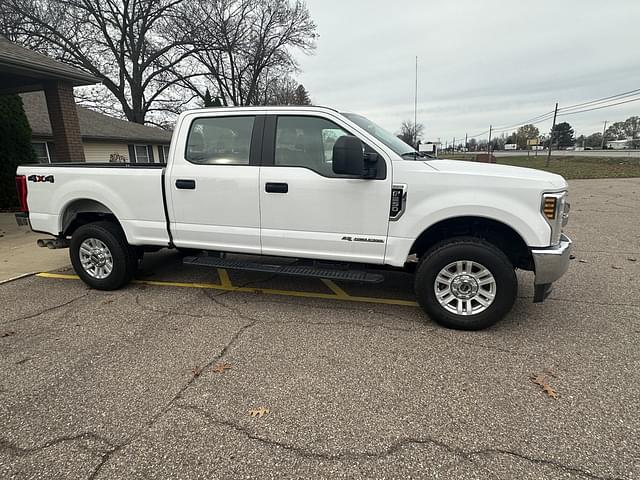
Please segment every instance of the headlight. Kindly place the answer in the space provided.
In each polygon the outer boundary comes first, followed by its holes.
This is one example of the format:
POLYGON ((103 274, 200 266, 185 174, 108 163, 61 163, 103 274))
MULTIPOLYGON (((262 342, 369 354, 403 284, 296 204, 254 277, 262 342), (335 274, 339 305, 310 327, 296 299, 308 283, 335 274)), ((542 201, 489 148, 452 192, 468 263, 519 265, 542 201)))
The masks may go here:
POLYGON ((551 228, 551 245, 557 245, 560 241, 563 226, 565 226, 568 221, 569 210, 570 206, 568 202, 568 196, 567 192, 562 192, 558 193, 549 193, 543 194, 541 211, 551 228))

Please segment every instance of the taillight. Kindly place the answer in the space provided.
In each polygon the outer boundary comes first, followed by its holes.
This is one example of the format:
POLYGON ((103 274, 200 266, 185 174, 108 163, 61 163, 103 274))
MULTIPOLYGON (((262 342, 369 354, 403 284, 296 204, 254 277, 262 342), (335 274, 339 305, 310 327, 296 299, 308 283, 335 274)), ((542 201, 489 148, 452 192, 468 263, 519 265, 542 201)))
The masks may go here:
POLYGON ((27 178, 23 175, 17 175, 16 178, 16 186, 18 198, 20 204, 20 208, 21 212, 28 213, 27 196, 27 178))

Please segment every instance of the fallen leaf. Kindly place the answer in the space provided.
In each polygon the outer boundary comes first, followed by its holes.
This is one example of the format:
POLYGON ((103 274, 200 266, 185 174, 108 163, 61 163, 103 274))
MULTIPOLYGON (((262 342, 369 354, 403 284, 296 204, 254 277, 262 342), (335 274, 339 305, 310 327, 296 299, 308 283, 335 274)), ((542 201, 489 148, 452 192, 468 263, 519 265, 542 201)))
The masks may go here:
POLYGON ((9 332, 5 332, 1 334, 0 333, 0 338, 3 338, 11 336, 15 334, 15 332, 13 331, 7 331, 9 332))
POLYGON ((269 414, 270 412, 269 408, 263 407, 258 407, 260 408, 253 409, 249 411, 249 415, 252 417, 262 418, 264 416, 269 414))
POLYGON ((588 263, 586 260, 581 259, 580 258, 579 263, 588 263))
POLYGON ((618 270, 622 269, 623 268, 618 266, 612 265, 612 267, 610 268, 618 270))
POLYGON ((557 392, 549 385, 546 385, 542 386, 543 391, 553 398, 556 399, 558 398, 557 392))
POLYGON ((231 367, 233 366, 229 363, 217 363, 213 368, 213 372, 215 373, 224 374, 226 370, 233 368, 231 367))
POLYGON ((544 375, 540 374, 538 375, 530 375, 530 379, 534 384, 539 385, 542 389, 548 396, 557 400, 558 396, 557 391, 552 387, 548 383, 544 375))
POLYGON ((630 257, 626 259, 629 261, 634 262, 638 261, 637 260, 637 259, 633 257, 630 257))
POLYGON ((570 254, 570 258, 569 256, 570 260, 572 260, 576 258, 576 256, 571 254, 570 254))
POLYGON ((193 373, 194 377, 198 377, 202 374, 203 370, 203 368, 198 366, 195 366, 192 370, 192 375, 193 373))

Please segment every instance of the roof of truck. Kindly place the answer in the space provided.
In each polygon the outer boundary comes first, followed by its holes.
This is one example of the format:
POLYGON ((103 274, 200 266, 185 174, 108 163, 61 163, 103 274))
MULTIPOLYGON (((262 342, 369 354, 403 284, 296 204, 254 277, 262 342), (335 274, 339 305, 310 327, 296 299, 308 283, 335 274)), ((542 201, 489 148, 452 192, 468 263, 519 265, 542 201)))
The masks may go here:
POLYGON ((329 111, 335 113, 340 113, 339 111, 333 108, 324 106, 314 105, 271 105, 269 106, 233 106, 209 107, 190 110, 183 113, 215 112, 224 111, 275 111, 290 110, 313 111, 329 111))

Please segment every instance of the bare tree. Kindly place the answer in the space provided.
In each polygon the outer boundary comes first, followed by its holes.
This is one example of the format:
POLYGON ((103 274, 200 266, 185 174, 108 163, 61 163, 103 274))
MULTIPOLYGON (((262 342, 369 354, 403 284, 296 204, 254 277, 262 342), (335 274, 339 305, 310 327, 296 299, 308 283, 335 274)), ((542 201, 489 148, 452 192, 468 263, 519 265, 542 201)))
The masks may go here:
POLYGON ((413 121, 404 120, 401 125, 400 132, 397 137, 399 138, 409 145, 414 146, 412 147, 417 148, 419 140, 420 141, 424 131, 424 125, 420 123, 414 124, 413 121))
MULTIPOLYGON (((198 73, 183 74, 179 71, 183 61, 195 52, 190 31, 186 23, 179 31, 173 27, 183 0, 2 0, 0 11, 0 26, 11 39, 88 72, 101 79, 104 87, 95 87, 84 92, 81 99, 85 102, 109 111, 118 106, 128 120, 139 123, 154 123, 147 115, 176 111, 190 99, 176 89, 185 79, 198 73), (105 89, 114 97, 117 103, 105 98, 105 89)), ((216 42, 211 42, 208 48, 215 48, 216 42)))
POLYGON ((293 77, 283 72, 273 73, 269 71, 263 74, 260 79, 260 83, 258 88, 262 97, 259 103, 266 105, 292 105, 295 103, 297 83, 293 77))
MULTIPOLYGON (((279 82, 275 75, 285 77, 298 69, 298 65, 292 54, 293 49, 308 53, 315 49, 316 27, 310 17, 307 7, 302 1, 276 0, 193 0, 181 6, 182 15, 178 20, 178 29, 184 24, 195 25, 194 42, 199 47, 192 56, 206 71, 206 78, 215 94, 220 97, 225 105, 252 105, 271 102, 265 94, 279 82), (219 49, 206 48, 212 44, 220 45, 219 49)), ((192 89, 202 95, 203 88, 201 82, 191 82, 192 89)))

